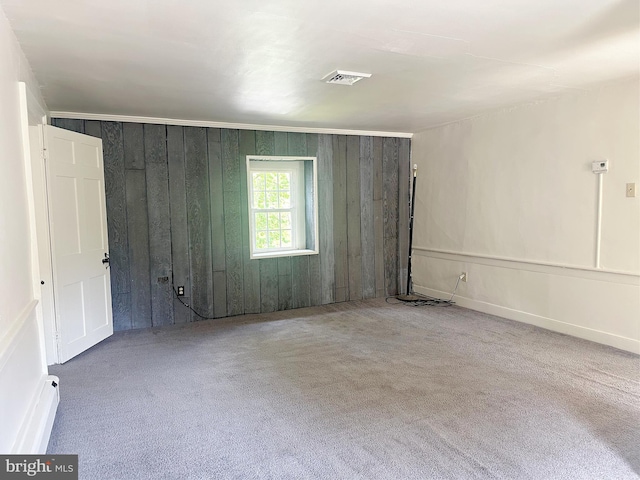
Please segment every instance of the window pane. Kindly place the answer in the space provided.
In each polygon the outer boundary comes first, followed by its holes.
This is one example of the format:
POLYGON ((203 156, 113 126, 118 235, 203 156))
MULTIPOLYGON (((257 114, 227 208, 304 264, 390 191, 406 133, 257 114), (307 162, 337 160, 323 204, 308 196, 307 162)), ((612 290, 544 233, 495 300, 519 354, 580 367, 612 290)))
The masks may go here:
POLYGON ((253 208, 257 208, 262 209, 266 208, 266 204, 265 193, 263 192, 254 192, 254 199, 253 208))
POLYGON ((280 222, 279 213, 269 213, 268 216, 268 226, 269 230, 279 230, 280 228, 280 222))
POLYGON ((268 237, 269 239, 269 248, 279 248, 281 245, 280 241, 281 237, 281 235, 279 231, 269 231, 268 237))
POLYGON ((282 230, 281 233, 281 242, 283 247, 291 247, 292 245, 291 230, 282 230))
POLYGON ((253 189, 256 190, 264 190, 265 188, 265 174, 263 173, 255 173, 255 172, 252 174, 253 178, 253 189))
POLYGON ((279 173, 279 179, 278 177, 279 182, 279 186, 280 190, 289 190, 290 188, 290 174, 288 173, 279 173))
POLYGON ((267 248, 268 244, 267 243, 267 232, 262 231, 264 232, 259 232, 256 236, 256 248, 267 248))
POLYGON ((274 192, 267 192, 266 197, 267 201, 266 202, 266 208, 278 208, 278 192, 276 191, 274 192))
POLYGON ((291 207, 290 194, 288 191, 285 192, 281 191, 279 193, 279 207, 282 208, 289 208, 291 207))
POLYGON ((291 213, 289 212, 282 212, 281 215, 281 228, 285 229, 290 229, 291 227, 291 213))
POLYGON ((268 172, 265 174, 266 178, 266 190, 276 190, 278 189, 277 182, 277 174, 273 172, 268 172))
POLYGON ((267 228, 267 214, 265 213, 256 213, 255 216, 255 224, 256 230, 266 230, 267 228))

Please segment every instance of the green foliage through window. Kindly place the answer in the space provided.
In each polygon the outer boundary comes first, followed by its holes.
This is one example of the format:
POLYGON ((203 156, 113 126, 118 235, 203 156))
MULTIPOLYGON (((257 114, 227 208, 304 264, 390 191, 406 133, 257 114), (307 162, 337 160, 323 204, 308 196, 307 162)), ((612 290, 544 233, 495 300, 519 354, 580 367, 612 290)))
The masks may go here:
POLYGON ((292 205, 291 198, 291 172, 252 172, 251 181, 252 181, 253 201, 252 206, 255 211, 256 250, 293 247, 292 223, 291 212, 282 209, 291 209, 292 205))

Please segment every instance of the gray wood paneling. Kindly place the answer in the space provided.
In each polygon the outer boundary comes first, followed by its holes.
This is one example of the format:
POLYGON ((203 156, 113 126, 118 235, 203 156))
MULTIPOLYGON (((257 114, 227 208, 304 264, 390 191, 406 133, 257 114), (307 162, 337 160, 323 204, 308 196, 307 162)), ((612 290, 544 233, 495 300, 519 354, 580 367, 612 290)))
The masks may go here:
POLYGON ((347 136, 347 157, 346 161, 347 181, 347 254, 348 266, 349 300, 358 300, 363 298, 362 280, 361 237, 360 170, 360 146, 359 137, 353 136, 347 136))
POLYGON ((310 306, 309 256, 304 255, 291 257, 291 276, 297 280, 294 283, 292 280, 292 308, 300 308, 310 306))
POLYGON ((173 312, 172 267, 171 248, 170 209, 166 139, 166 126, 146 124, 144 128, 145 162, 149 233, 150 278, 151 282, 151 300, 152 322, 153 326, 170 325, 174 323, 173 312))
POLYGON ((112 309, 113 325, 114 331, 120 331, 132 329, 131 308, 131 293, 116 293, 112 292, 112 309))
POLYGON ((152 326, 150 289, 149 252, 149 236, 145 172, 144 170, 126 170, 126 190, 127 210, 131 297, 131 328, 143 328, 152 326))
POLYGON ((256 131, 256 155, 274 155, 275 149, 275 133, 271 131, 256 131))
POLYGON ((79 119, 69 119, 55 118, 57 119, 52 119, 51 124, 54 126, 79 133, 85 133, 84 121, 79 119))
POLYGON ((383 143, 380 137, 373 138, 373 200, 374 222, 374 229, 375 269, 376 297, 384 297, 386 293, 384 254, 384 226, 383 173, 383 143))
POLYGON ((87 120, 84 123, 84 133, 94 137, 101 138, 102 133, 101 132, 101 121, 87 120))
MULTIPOLYGON (((309 256, 309 278, 310 300, 310 305, 314 306, 322 304, 322 281, 321 258, 321 253, 309 256)), ((318 134, 306 134, 307 152, 307 156, 314 157, 318 157, 318 146, 319 138, 318 134)), ((307 205, 307 216, 313 216, 313 206, 307 205)), ((305 171, 305 175, 309 175, 311 181, 313 178, 313 172, 309 167, 305 171)), ((315 238, 316 246, 319 246, 319 238, 315 238)), ((312 235, 313 232, 309 231, 306 235, 312 235)))
POLYGON ((219 129, 210 128, 208 131, 208 150, 211 217, 212 241, 212 267, 215 272, 225 271, 226 264, 225 259, 224 220, 224 213, 222 159, 221 134, 219 129))
MULTIPOLYGON (((130 293, 130 266, 128 246, 128 228, 126 202, 126 189, 122 124, 114 122, 103 122, 101 126, 105 176, 105 184, 109 247, 110 254, 111 288, 113 294, 130 293)), ((116 325, 116 320, 114 316, 114 329, 116 325)))
POLYGON ((244 273, 242 257, 242 215, 241 192, 241 178, 239 156, 239 130, 222 129, 221 132, 224 202, 225 247, 226 263, 227 315, 231 316, 244 313, 244 273))
MULTIPOLYGON (((206 128, 197 127, 184 127, 186 201, 190 256, 191 299, 191 306, 201 315, 207 317, 213 317, 213 301, 211 259, 211 235, 209 199, 209 181, 206 128)), ((192 320, 199 320, 193 312, 192 320)))
POLYGON ((318 144, 318 180, 319 252, 321 275, 321 304, 329 304, 335 302, 335 265, 333 228, 334 216, 333 202, 334 198, 333 189, 334 182, 333 175, 333 147, 331 135, 319 135, 318 144))
POLYGON ((227 289, 226 291, 227 277, 226 270, 222 271, 213 271, 213 285, 214 307, 214 318, 227 317, 227 289))
POLYGON ((125 155, 125 169, 133 169, 144 170, 145 166, 144 157, 144 141, 143 124, 135 123, 123 123, 123 131, 125 155))
POLYGON ((403 138, 398 140, 398 179, 399 183, 398 188, 399 192, 398 217, 398 293, 406 293, 407 286, 409 234, 408 229, 409 222, 410 182, 410 140, 403 138))
MULTIPOLYGON (((184 150, 184 142, 183 127, 177 126, 167 126, 167 139, 166 137, 168 166, 170 213, 170 221, 173 288, 180 286, 185 286, 185 296, 182 300, 186 303, 190 303, 190 268, 186 197, 184 150)), ((174 311, 174 323, 183 323, 191 321, 191 313, 175 296, 173 301, 174 311)))
POLYGON ((398 282, 398 257, 397 259, 398 247, 398 142, 396 138, 383 138, 383 206, 384 228, 384 245, 383 256, 385 264, 385 281, 386 295, 396 295, 398 292, 397 288, 398 282))
POLYGON ((408 212, 403 213, 399 178, 407 176, 410 141, 388 138, 229 130, 90 121, 60 122, 71 129, 102 137, 104 150, 114 321, 115 330, 190 321, 200 319, 172 297, 173 286, 184 285, 186 296, 182 299, 204 315, 219 317, 251 312, 265 312, 394 293, 398 290, 398 274, 405 268, 401 257, 408 212), (270 155, 294 155, 317 156, 318 162, 319 255, 249 261, 248 212, 245 155, 252 153, 270 155))
POLYGON ((222 161, 221 130, 211 128, 207 130, 208 145, 209 179, 211 218, 212 273, 213 278, 214 314, 215 318, 227 316, 226 255, 225 240, 224 201, 222 161))
POLYGON ((291 275, 291 262, 290 258, 277 258, 278 284, 278 310, 286 310, 292 308, 292 295, 291 288, 292 284, 291 275))
POLYGON ((285 132, 273 132, 274 140, 274 148, 273 155, 288 155, 288 134, 285 132))
MULTIPOLYGON (((310 292, 309 269, 309 256, 304 255, 302 256, 296 256, 291 258, 291 278, 296 280, 292 282, 291 308, 298 308, 310 306, 310 292)), ((288 155, 295 156, 307 156, 307 138, 305 133, 288 133, 288 155)))
POLYGON ((256 136, 254 131, 248 130, 241 130, 239 142, 239 163, 241 182, 242 242, 242 257, 244 273, 244 313, 259 313, 261 309, 260 304, 260 271, 259 260, 250 260, 250 253, 249 216, 248 205, 248 191, 246 161, 246 155, 252 155, 256 153, 256 136))
POLYGON ((306 156, 307 154, 306 134, 302 133, 287 133, 287 154, 293 156, 306 156))
POLYGON ((261 312, 272 312, 278 310, 279 302, 279 296, 278 292, 279 284, 278 266, 277 259, 272 258, 270 259, 263 259, 259 260, 260 270, 261 294, 260 304, 261 312))
POLYGON ((374 173, 373 150, 373 137, 360 137, 360 163, 359 168, 360 178, 361 232, 362 278, 362 290, 364 298, 372 298, 376 296, 375 273, 375 247, 374 224, 373 183, 374 173))
POLYGON ((346 136, 340 135, 334 135, 332 144, 333 154, 333 228, 335 268, 335 302, 341 302, 346 301, 349 297, 348 286, 349 288, 348 269, 347 234, 347 184, 346 161, 347 149, 346 136))

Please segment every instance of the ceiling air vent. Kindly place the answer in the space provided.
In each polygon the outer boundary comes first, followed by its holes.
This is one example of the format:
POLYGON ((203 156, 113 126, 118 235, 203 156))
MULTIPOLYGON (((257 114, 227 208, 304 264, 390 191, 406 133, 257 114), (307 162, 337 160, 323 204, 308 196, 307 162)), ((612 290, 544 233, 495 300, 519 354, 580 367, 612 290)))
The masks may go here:
POLYGON ((362 79, 371 77, 371 74, 346 71, 342 70, 337 70, 332 72, 323 78, 324 82, 331 84, 348 85, 352 85, 362 79))

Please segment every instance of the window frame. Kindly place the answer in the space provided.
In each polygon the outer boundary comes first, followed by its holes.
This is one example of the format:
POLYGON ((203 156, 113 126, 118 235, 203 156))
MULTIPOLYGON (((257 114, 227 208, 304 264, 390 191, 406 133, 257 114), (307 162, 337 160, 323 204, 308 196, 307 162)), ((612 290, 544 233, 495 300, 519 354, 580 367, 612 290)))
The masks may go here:
POLYGON ((250 259, 287 257, 318 254, 318 204, 317 173, 317 157, 294 156, 246 155, 247 200, 246 207, 248 211, 250 259), (270 172, 292 172, 290 194, 291 208, 258 209, 253 207, 254 196, 252 174, 257 171, 270 172), (282 247, 262 249, 256 249, 257 233, 255 222, 255 212, 267 212, 295 211, 292 215, 292 247, 282 247), (313 219, 307 218, 308 214, 306 204, 307 194, 306 190, 305 161, 311 161, 313 178, 311 183, 313 208, 313 219), (313 248, 306 247, 309 241, 304 233, 308 231, 308 225, 312 221, 313 248), (291 161, 291 165, 286 164, 291 161))

